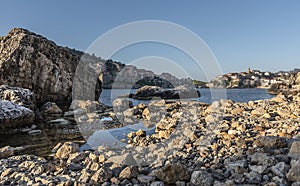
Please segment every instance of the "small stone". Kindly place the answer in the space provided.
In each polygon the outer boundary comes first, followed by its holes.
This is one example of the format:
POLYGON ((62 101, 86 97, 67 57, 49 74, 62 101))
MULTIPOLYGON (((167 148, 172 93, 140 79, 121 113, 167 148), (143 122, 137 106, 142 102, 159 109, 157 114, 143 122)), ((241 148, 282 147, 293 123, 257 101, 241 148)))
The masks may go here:
POLYGON ((144 137, 146 136, 146 131, 144 131, 140 129, 136 132, 136 134, 137 136, 144 137))
POLYGON ((276 164, 277 165, 271 167, 271 171, 277 176, 282 177, 280 178, 284 177, 289 169, 289 165, 288 167, 284 162, 280 162, 276 164))
POLYGON ((296 161, 291 161, 291 166, 292 166, 288 172, 286 176, 289 181, 296 182, 300 181, 300 160, 296 161))
POLYGON ((257 184, 261 183, 262 179, 261 173, 260 175, 259 173, 255 171, 251 171, 251 172, 246 174, 247 180, 248 178, 248 183, 253 184, 257 184))
POLYGON ((13 172, 13 169, 12 168, 8 168, 4 170, 1 174, 1 178, 3 178, 9 175, 13 172))
POLYGON ((99 155, 98 160, 100 163, 103 163, 106 159, 104 155, 99 155))
POLYGON ((170 131, 169 131, 161 130, 163 131, 159 131, 158 136, 160 138, 165 139, 169 139, 170 135, 171 135, 170 131))
POLYGON ((77 152, 75 153, 70 154, 68 159, 67 162, 68 163, 75 162, 73 163, 78 163, 78 162, 83 160, 84 158, 85 160, 86 155, 83 153, 82 153, 77 152))
POLYGON ((101 182, 99 183, 103 183, 110 180, 112 176, 112 171, 108 168, 100 168, 99 170, 95 172, 93 176, 91 178, 92 181, 96 183, 101 182))
POLYGON ((119 177, 119 178, 124 179, 129 179, 136 178, 138 174, 138 168, 135 166, 128 166, 120 172, 119 177))
POLYGON ((68 170, 74 171, 78 171, 84 168, 83 167, 81 164, 75 163, 71 163, 68 168, 70 169, 68 170))
POLYGON ((14 155, 14 148, 9 146, 5 146, 5 147, 0 148, 0 159, 9 157, 14 155))
POLYGON ((56 158, 57 157, 60 159, 67 159, 71 153, 79 152, 79 145, 73 142, 66 142, 57 150, 56 154, 56 158))
POLYGON ((176 183, 176 181, 186 181, 190 179, 190 175, 189 175, 187 170, 186 167, 180 164, 168 164, 170 165, 166 165, 157 171, 156 176, 158 178, 163 181, 167 183, 172 184, 176 183))
POLYGON ((137 177, 137 179, 140 183, 145 184, 149 184, 155 180, 155 177, 151 176, 147 176, 142 174, 139 174, 137 177))
POLYGON ((137 164, 134 158, 131 154, 127 153, 126 154, 115 156, 110 157, 106 162, 110 162, 115 163, 121 165, 128 165, 137 166, 137 164))
POLYGON ((152 182, 150 186, 164 186, 164 182, 160 181, 156 181, 152 182))
POLYGON ((127 135, 128 139, 129 137, 130 139, 135 137, 136 135, 136 133, 135 132, 131 132, 127 135))
POLYGON ((212 177, 211 174, 206 171, 202 170, 203 171, 194 171, 191 176, 190 184, 193 186, 209 186, 213 185, 213 181, 214 182, 212 177))
POLYGON ((300 141, 295 141, 293 142, 288 155, 290 157, 293 159, 297 159, 296 160, 300 159, 300 141))

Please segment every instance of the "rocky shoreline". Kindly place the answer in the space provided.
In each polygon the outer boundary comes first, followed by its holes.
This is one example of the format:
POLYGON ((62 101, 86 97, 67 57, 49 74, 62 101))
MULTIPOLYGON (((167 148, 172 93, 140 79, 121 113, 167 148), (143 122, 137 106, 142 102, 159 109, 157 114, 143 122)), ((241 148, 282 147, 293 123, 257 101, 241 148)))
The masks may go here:
MULTIPOLYGON (((122 65, 100 59, 90 55, 59 46, 43 37, 23 29, 15 28, 6 36, 0 38, 0 134, 8 136, 19 131, 30 134, 49 133, 45 138, 50 142, 53 138, 47 128, 36 124, 41 120, 49 127, 58 126, 72 126, 70 130, 66 127, 62 129, 66 139, 56 145, 49 154, 42 157, 24 153, 24 147, 13 147, 7 146, 0 148, 0 185, 128 185, 147 185, 156 186, 167 185, 190 186, 203 185, 291 185, 295 186, 300 185, 300 96, 299 92, 281 91, 284 87, 278 87, 278 93, 285 92, 269 100, 250 101, 246 103, 240 103, 229 100, 216 101, 210 104, 184 100, 165 100, 160 98, 200 97, 199 92, 181 87, 171 92, 165 89, 156 88, 149 94, 150 89, 138 92, 133 97, 144 99, 156 99, 147 104, 135 105, 125 97, 114 100, 112 108, 97 101, 102 88, 103 77, 116 77, 116 72, 120 72, 122 65), (106 132, 113 129, 118 136, 102 136, 98 131, 106 132), (119 69, 110 74, 109 69, 119 69), (83 148, 84 144, 95 148, 83 148), (86 140, 78 141, 78 137, 86 140)), ((299 81, 298 75, 291 88, 297 88, 299 81)))
MULTIPOLYGON (((111 110, 111 116, 115 115, 127 122, 140 120, 156 127, 153 135, 140 130, 128 134, 128 144, 118 150, 110 147, 100 146, 94 150, 80 151, 79 144, 72 142, 67 142, 56 146, 49 157, 44 158, 31 155, 24 155, 12 156, 14 149, 7 147, 1 149, 1 154, 7 156, 0 159, 0 185, 153 185, 271 185, 300 185, 300 94, 288 96, 281 94, 269 100, 250 101, 246 103, 238 103, 228 100, 222 100, 214 102, 210 105, 192 101, 154 101, 146 105, 142 104, 134 106, 124 100, 116 101, 115 106, 124 107, 116 112, 111 110)), ((78 119, 84 116, 90 118, 87 123, 91 123, 98 121, 94 117, 101 107, 97 106, 95 110, 81 115, 78 119)))

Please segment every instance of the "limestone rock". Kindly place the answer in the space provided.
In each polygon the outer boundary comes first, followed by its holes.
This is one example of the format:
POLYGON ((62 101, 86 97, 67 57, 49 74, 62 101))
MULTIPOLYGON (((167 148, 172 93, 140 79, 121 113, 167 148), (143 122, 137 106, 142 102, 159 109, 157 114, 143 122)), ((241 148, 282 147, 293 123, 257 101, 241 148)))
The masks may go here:
MULTIPOLYGON (((48 101, 54 102, 60 106, 70 105, 72 98, 72 89, 75 72, 81 58, 82 53, 76 54, 69 49, 61 47, 41 36, 21 28, 14 28, 5 36, 0 38, 0 84, 6 84, 10 86, 26 88, 33 91, 38 105, 41 105, 48 101)), ((88 86, 101 88, 100 81, 89 83, 89 77, 94 77, 87 73, 95 74, 92 68, 90 71, 86 70, 86 75, 80 77, 85 84, 82 83, 79 91, 79 87, 74 91, 78 93, 81 90, 88 90, 88 86)), ((86 68, 80 67, 80 71, 86 68)))
POLYGON ((155 97, 157 97, 163 99, 171 99, 190 98, 195 98, 200 97, 200 93, 198 90, 185 86, 178 86, 171 90, 156 86, 144 86, 140 88, 133 94, 130 94, 129 98, 130 97, 131 97, 135 99, 145 100, 149 100, 155 97))
POLYGON ((124 179, 131 179, 137 177, 138 173, 138 168, 135 166, 128 166, 120 172, 119 177, 119 178, 124 179))
POLYGON ((56 154, 56 158, 57 157, 60 159, 65 159, 69 158, 69 155, 76 152, 79 152, 79 145, 73 142, 66 142, 57 150, 56 154))
POLYGON ((291 163, 291 168, 287 174, 286 176, 289 181, 297 182, 300 181, 300 160, 297 160, 299 161, 295 161, 294 163, 291 163))
POLYGON ((294 141, 292 144, 292 145, 289 152, 288 156, 292 157, 294 159, 298 159, 296 160, 300 159, 300 141, 294 141))
POLYGON ((211 174, 206 171, 202 170, 203 171, 195 171, 192 173, 190 182, 192 186, 209 186, 213 185, 213 181, 214 182, 212 177, 211 174))
POLYGON ((5 147, 0 148, 0 159, 9 157, 14 155, 14 148, 13 148, 9 146, 5 146, 5 147))
POLYGON ((48 120, 49 119, 56 118, 62 116, 63 112, 56 104, 51 102, 48 102, 44 104, 40 109, 41 114, 43 117, 43 118, 48 120))
POLYGON ((31 124, 34 122, 35 116, 33 111, 23 106, 20 106, 10 101, 0 100, 0 129, 4 129, 13 128, 19 127, 31 124))
POLYGON ((134 158, 131 154, 127 153, 125 154, 124 154, 117 156, 113 156, 109 158, 106 162, 110 162, 115 163, 121 165, 129 165, 136 166, 137 164, 134 158))
POLYGON ((16 87, 11 87, 7 85, 1 85, 0 88, 0 100, 7 100, 12 102, 18 105, 26 107, 32 110, 36 109, 35 108, 34 94, 28 89, 16 87))
POLYGON ((180 164, 170 164, 161 168, 156 174, 157 177, 161 180, 165 182, 170 184, 175 183, 178 181, 186 181, 190 179, 190 175, 189 175, 187 170, 186 167, 180 164))

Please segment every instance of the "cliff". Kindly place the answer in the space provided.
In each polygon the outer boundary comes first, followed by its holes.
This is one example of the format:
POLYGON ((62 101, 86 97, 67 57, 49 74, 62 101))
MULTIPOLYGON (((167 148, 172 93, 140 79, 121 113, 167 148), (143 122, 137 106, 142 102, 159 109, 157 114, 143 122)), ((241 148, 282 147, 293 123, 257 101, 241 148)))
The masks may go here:
POLYGON ((21 87, 31 89, 35 94, 35 98, 38 104, 40 105, 48 101, 56 102, 57 104, 64 105, 71 102, 72 97, 71 96, 73 76, 79 60, 79 57, 71 53, 63 47, 58 46, 53 42, 46 39, 46 38, 21 28, 14 28, 5 37, 0 38, 0 85, 4 84, 15 87, 21 87))

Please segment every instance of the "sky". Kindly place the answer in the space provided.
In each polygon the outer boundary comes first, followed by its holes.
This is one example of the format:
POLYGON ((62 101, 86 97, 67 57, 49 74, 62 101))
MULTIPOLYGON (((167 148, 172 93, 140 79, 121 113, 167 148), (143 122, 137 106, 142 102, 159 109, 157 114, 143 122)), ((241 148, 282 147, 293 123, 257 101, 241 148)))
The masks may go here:
MULTIPOLYGON (((296 0, 250 0, 228 0, 224 1, 210 0, 189 1, 169 0, 156 0, 146 1, 134 0, 120 1, 112 0, 108 1, 94 0, 87 1, 59 0, 44 1, 36 0, 2 0, 0 15, 0 35, 5 36, 13 27, 21 27, 40 34, 55 42, 59 45, 86 51, 98 37, 121 25, 137 21, 150 20, 157 20, 175 23, 193 32, 205 42, 215 57, 222 73, 246 71, 248 67, 265 71, 291 70, 300 67, 300 1, 296 0)), ((183 63, 188 64, 189 56, 173 47, 148 42, 143 45, 138 44, 130 46, 117 52, 110 58, 129 64, 142 64, 154 70, 168 69, 168 61, 176 62, 180 66, 175 73, 179 73, 180 69, 193 79, 203 79, 203 72, 190 65, 182 65, 183 63), (149 56, 154 56, 152 60, 149 56)))

